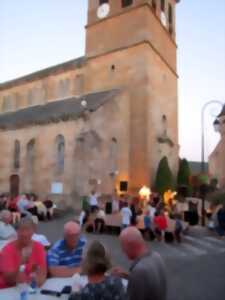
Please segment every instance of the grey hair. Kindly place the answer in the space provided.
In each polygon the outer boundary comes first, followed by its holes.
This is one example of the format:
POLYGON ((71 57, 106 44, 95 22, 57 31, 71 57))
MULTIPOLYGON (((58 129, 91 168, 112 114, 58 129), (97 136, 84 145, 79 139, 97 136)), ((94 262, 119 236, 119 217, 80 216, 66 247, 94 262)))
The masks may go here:
POLYGON ((30 217, 23 217, 25 218, 21 218, 21 219, 18 223, 16 227, 17 231, 20 227, 26 226, 27 227, 31 227, 35 228, 35 224, 32 218, 30 217))
POLYGON ((4 218, 9 216, 10 214, 11 216, 11 212, 8 210, 2 210, 0 213, 0 220, 3 220, 4 218))

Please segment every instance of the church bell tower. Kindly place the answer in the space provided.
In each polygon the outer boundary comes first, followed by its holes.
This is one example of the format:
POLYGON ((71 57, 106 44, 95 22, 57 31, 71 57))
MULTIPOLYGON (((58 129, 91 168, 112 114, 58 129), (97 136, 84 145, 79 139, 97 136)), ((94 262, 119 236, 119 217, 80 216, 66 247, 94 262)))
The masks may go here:
POLYGON ((130 100, 129 108, 129 116, 130 130, 129 137, 130 145, 129 185, 134 192, 144 184, 149 186, 153 185, 156 171, 160 160, 163 156, 167 156, 172 170, 175 175, 178 164, 178 134, 177 111, 177 53, 175 20, 176 16, 176 5, 180 0, 89 0, 88 11, 88 21, 86 27, 86 57, 88 62, 87 81, 87 91, 104 90, 121 87, 127 94, 130 100))

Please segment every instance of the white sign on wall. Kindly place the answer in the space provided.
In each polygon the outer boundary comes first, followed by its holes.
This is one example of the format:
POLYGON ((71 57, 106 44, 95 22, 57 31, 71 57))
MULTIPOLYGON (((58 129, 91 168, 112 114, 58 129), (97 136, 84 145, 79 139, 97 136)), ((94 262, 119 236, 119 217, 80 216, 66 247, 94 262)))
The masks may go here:
POLYGON ((51 186, 51 193, 54 194, 63 194, 63 183, 59 182, 53 182, 51 186))

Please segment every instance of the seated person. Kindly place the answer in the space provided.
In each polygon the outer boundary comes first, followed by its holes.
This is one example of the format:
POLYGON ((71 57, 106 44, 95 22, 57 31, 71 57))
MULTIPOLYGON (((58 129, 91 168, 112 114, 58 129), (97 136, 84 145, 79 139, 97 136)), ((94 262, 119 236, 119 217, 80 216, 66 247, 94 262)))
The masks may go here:
POLYGON ((110 259, 103 245, 99 241, 94 241, 91 245, 87 252, 87 255, 83 263, 83 273, 88 276, 88 283, 83 289, 75 291, 75 293, 70 296, 69 300, 116 300, 125 300, 125 290, 123 286, 122 281, 119 277, 108 276, 107 277, 105 273, 111 268, 111 264, 110 259))
POLYGON ((33 209, 33 205, 32 202, 29 201, 26 195, 22 195, 19 199, 17 203, 17 206, 18 210, 22 215, 27 216, 32 216, 32 212, 31 209, 33 209))
POLYGON ((64 227, 64 238, 56 242, 49 251, 47 260, 48 264, 49 272, 52 277, 71 277, 76 273, 80 273, 80 268, 82 257, 83 251, 86 241, 81 235, 81 231, 80 226, 76 223, 71 221, 66 223, 64 227))
POLYGON ((40 243, 45 249, 49 249, 51 245, 51 244, 48 240, 46 236, 42 234, 38 234, 37 231, 38 220, 34 221, 33 219, 34 225, 34 234, 32 236, 32 240, 40 243))
POLYGON ((45 206, 47 210, 47 217, 49 220, 53 218, 51 217, 53 217, 55 208, 57 208, 57 207, 53 202, 53 201, 49 199, 45 199, 47 200, 43 201, 43 203, 45 206))
POLYGON ((36 269, 36 281, 38 286, 42 285, 46 279, 47 272, 46 261, 46 254, 44 249, 42 245, 38 242, 32 241, 32 236, 34 232, 34 225, 32 219, 26 217, 22 219, 18 225, 17 234, 17 239, 9 243, 2 249, 0 257, 0 288, 6 288, 14 286, 17 284, 25 281, 28 282, 31 280, 30 276, 34 269, 36 269), (21 269, 22 265, 25 271, 21 272, 21 269))
POLYGON ((13 226, 11 225, 12 221, 12 214, 11 212, 7 210, 2 210, 0 214, 0 240, 12 240, 16 238, 17 236, 16 232, 13 226))

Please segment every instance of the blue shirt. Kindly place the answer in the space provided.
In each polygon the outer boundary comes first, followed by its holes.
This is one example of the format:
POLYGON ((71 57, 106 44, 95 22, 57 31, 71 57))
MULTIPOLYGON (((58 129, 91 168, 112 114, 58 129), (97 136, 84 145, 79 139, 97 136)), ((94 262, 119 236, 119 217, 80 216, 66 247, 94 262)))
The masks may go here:
POLYGON ((144 216, 144 228, 146 229, 150 228, 151 224, 151 220, 149 216, 144 216))
POLYGON ((80 266, 82 259, 83 250, 86 243, 86 240, 82 237, 81 237, 78 242, 75 249, 72 250, 68 249, 65 243, 65 240, 60 240, 56 242, 53 246, 48 252, 47 258, 47 262, 49 267, 59 266, 78 267, 80 266))

